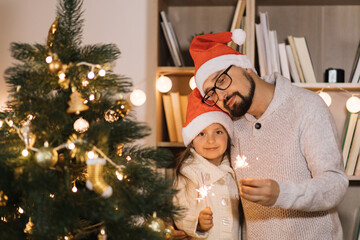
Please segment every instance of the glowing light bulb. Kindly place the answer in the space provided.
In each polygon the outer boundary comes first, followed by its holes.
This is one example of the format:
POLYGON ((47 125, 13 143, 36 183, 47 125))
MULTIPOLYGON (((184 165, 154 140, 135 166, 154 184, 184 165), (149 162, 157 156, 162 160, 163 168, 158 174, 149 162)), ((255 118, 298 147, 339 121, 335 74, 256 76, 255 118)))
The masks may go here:
POLYGON ((328 106, 330 106, 332 101, 332 99, 330 95, 327 93, 322 91, 318 93, 319 95, 324 101, 327 105, 328 106))
POLYGON ((346 107, 348 111, 352 113, 356 113, 360 111, 360 99, 357 97, 355 96, 353 96, 349 98, 346 103, 346 107))
POLYGON ((95 99, 95 95, 93 94, 92 93, 89 97, 89 100, 92 101, 95 99))
POLYGON ((115 173, 118 179, 118 180, 122 181, 124 177, 122 173, 120 171, 116 171, 115 173))
POLYGON ((90 159, 94 159, 95 157, 95 153, 93 151, 89 151, 87 154, 88 158, 90 159))
POLYGON ((66 76, 65 73, 61 72, 59 75, 59 79, 62 80, 64 80, 66 76))
POLYGON ((23 149, 22 152, 22 156, 27 157, 29 155, 29 151, 27 149, 23 149))
POLYGON ((129 156, 127 156, 126 159, 128 162, 131 161, 131 157, 129 156))
POLYGON ((76 193, 78 190, 75 184, 75 182, 72 188, 72 192, 76 193))
POLYGON ((158 90, 159 91, 163 93, 169 92, 170 91, 172 87, 172 83, 171 79, 165 76, 162 75, 157 79, 156 86, 158 90))
POLYGON ((136 106, 140 106, 144 104, 146 100, 146 94, 144 93, 145 92, 139 89, 137 89, 133 91, 130 96, 130 100, 132 104, 136 106))
POLYGON ((196 88, 195 78, 196 77, 192 76, 189 81, 189 85, 192 90, 195 88, 196 88))
POLYGON ((71 143, 68 144, 67 147, 70 151, 71 150, 75 149, 75 144, 71 142, 71 143))
POLYGON ((94 79, 95 75, 96 74, 92 71, 90 71, 87 75, 88 79, 94 79))
POLYGON ((104 77, 106 75, 106 71, 104 69, 100 69, 99 72, 99 76, 104 77))
POLYGON ((54 198, 56 196, 54 194, 50 193, 49 196, 50 198, 54 198))
POLYGON ((4 121, 0 120, 0 129, 3 125, 3 122, 4 121))
POLYGON ((24 213, 24 210, 20 207, 19 206, 18 211, 21 215, 22 214, 24 213))
POLYGON ((47 56, 45 60, 46 62, 46 63, 50 64, 53 60, 51 56, 47 56))

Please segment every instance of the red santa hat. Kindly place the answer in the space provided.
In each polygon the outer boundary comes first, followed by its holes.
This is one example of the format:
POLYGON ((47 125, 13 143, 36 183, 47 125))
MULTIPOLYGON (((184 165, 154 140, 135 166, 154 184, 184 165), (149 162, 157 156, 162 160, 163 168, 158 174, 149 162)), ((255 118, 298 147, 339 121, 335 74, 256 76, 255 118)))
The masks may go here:
POLYGON ((182 130, 182 133, 185 146, 188 146, 195 137, 203 130, 210 125, 214 123, 218 123, 222 125, 226 130, 228 134, 232 139, 233 135, 233 122, 230 116, 226 113, 216 106, 209 106, 202 102, 202 97, 200 91, 196 88, 189 94, 189 101, 187 109, 186 117, 186 121, 182 130))
POLYGON ((225 69, 231 65, 244 68, 253 68, 252 64, 247 56, 240 53, 227 45, 228 42, 232 41, 241 46, 245 42, 246 34, 242 29, 236 29, 232 32, 224 32, 212 34, 198 35, 192 41, 189 50, 194 62, 195 68, 195 77, 196 85, 202 95, 204 95, 203 86, 206 79, 212 74, 220 70, 225 69))

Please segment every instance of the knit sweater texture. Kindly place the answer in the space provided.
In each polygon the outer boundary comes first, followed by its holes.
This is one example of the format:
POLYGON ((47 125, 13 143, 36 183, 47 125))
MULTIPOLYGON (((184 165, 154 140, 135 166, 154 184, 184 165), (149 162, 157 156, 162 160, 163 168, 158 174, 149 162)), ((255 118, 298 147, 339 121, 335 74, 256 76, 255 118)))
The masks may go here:
POLYGON ((275 84, 275 91, 272 101, 262 116, 258 119, 248 114, 234 122, 235 143, 231 159, 234 167, 237 154, 247 158, 248 166, 236 169, 235 172, 238 180, 245 178, 273 179, 279 183, 280 193, 274 206, 268 207, 242 199, 245 216, 246 228, 246 239, 251 240, 273 239, 280 240, 298 239, 303 240, 326 240, 343 238, 342 229, 336 207, 342 200, 345 194, 349 183, 344 171, 342 156, 335 125, 332 115, 323 100, 316 93, 292 85, 289 80, 277 74, 270 75, 266 80, 275 84))
POLYGON ((181 217, 175 218, 175 223, 178 228, 183 230, 194 239, 223 240, 240 240, 239 208, 239 197, 237 183, 235 179, 235 175, 230 165, 229 159, 225 157, 219 166, 216 166, 201 156, 193 149, 191 148, 192 156, 185 160, 181 169, 183 176, 179 175, 175 182, 175 189, 179 190, 175 196, 173 201, 175 205, 182 207, 184 210, 181 217), (209 231, 203 232, 197 231, 198 220, 199 212, 209 205, 213 213, 213 226, 209 231), (208 196, 198 202, 199 194, 198 189, 204 185, 211 186, 211 190, 208 192, 208 196))

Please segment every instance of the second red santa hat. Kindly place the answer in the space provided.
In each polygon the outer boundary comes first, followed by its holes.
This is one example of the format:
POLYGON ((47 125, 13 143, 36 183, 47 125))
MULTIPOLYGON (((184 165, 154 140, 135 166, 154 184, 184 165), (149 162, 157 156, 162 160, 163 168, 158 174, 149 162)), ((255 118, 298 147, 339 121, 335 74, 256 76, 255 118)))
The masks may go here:
POLYGON ((216 106, 209 106, 201 101, 202 99, 201 92, 196 88, 189 94, 189 99, 186 116, 186 121, 182 130, 182 133, 185 146, 188 146, 195 137, 203 130, 210 125, 214 123, 218 123, 222 125, 226 130, 228 134, 232 139, 233 135, 233 122, 230 116, 226 113, 216 106))

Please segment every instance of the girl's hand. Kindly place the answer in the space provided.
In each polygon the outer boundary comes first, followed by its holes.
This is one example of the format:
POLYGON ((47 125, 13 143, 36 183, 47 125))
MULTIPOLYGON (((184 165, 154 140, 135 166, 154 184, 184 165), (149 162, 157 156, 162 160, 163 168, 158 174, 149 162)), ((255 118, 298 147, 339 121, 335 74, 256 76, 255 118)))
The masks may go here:
POLYGON ((210 230, 213 226, 213 214, 210 207, 208 206, 205 208, 199 213, 197 230, 202 232, 210 230))

